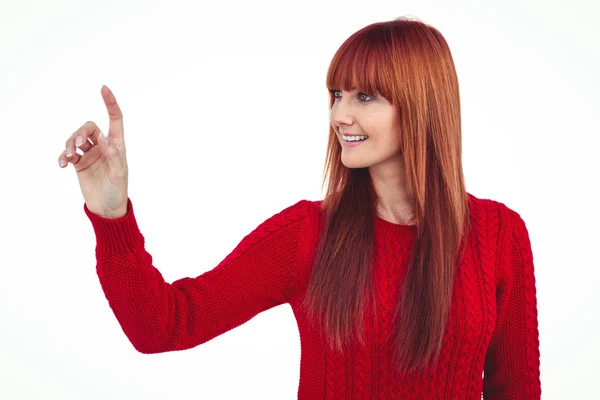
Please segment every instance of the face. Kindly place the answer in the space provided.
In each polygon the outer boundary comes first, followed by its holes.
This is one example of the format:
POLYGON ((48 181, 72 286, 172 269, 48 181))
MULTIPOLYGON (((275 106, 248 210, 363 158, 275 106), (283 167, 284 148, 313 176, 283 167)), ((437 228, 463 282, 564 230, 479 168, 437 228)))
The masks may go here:
POLYGON ((335 89, 332 93, 335 99, 330 112, 330 122, 342 147, 341 161, 347 168, 359 168, 381 166, 391 163, 398 163, 400 155, 400 117, 395 107, 385 98, 377 94, 369 94, 355 90, 349 92, 335 89), (342 134, 350 136, 366 135, 368 139, 358 142, 349 142, 344 139, 342 134))

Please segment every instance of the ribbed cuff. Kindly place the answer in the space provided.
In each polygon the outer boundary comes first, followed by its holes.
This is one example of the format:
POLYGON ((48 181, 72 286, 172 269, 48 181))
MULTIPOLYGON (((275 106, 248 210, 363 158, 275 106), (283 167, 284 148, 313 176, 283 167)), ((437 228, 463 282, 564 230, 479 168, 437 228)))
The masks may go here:
POLYGON ((96 251, 116 253, 125 252, 131 252, 135 249, 144 246, 144 238, 137 225, 131 200, 128 196, 127 209, 127 214, 120 218, 116 219, 111 219, 102 217, 91 212, 84 202, 84 210, 91 222, 94 230, 97 242, 96 247, 96 251))

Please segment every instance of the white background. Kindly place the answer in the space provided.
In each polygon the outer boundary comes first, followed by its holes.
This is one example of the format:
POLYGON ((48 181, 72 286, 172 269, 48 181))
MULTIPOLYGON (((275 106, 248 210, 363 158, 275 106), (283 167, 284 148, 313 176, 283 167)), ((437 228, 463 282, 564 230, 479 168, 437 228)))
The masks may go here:
POLYGON ((0 258, 0 399, 239 399, 295 399, 299 377, 300 345, 296 322, 288 304, 260 314, 246 324, 189 351, 150 355, 139 354, 126 339, 104 296, 95 271, 95 238, 72 165, 62 170, 56 162, 69 135, 90 119, 107 132, 108 118, 99 90, 104 83, 112 89, 123 111, 130 172, 130 194, 149 253, 167 281, 200 274, 216 266, 245 235, 270 216, 301 199, 318 200, 328 132, 328 95, 324 81, 331 57, 347 37, 368 24, 401 16, 414 16, 438 28, 449 43, 457 69, 461 91, 464 165, 468 191, 478 197, 498 200, 518 212, 526 222, 532 242, 537 282, 543 399, 591 399, 597 392, 600 353, 598 172, 600 36, 597 19, 600 9, 596 1, 409 1, 231 2, 81 1, 2 1, 0 11, 1 247, 0 258))

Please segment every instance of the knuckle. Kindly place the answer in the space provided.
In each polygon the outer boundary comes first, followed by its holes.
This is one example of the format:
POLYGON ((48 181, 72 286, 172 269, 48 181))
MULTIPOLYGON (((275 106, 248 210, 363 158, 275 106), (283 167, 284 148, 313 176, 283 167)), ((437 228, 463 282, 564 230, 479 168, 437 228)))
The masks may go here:
POLYGON ((98 127, 95 122, 91 121, 87 121, 86 123, 82 125, 78 132, 80 131, 84 131, 87 137, 88 136, 89 136, 91 132, 92 132, 97 129, 98 129, 98 127))

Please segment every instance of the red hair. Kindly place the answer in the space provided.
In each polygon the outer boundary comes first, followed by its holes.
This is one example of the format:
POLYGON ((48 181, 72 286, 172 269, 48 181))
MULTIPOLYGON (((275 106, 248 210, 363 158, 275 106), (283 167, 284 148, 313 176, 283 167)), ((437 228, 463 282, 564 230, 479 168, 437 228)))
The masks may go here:
MULTIPOLYGON (((328 89, 352 91, 353 87, 367 94, 380 94, 396 107, 401 121, 401 149, 404 159, 407 193, 414 207, 417 234, 395 312, 393 334, 389 339, 395 343, 394 364, 398 373, 425 370, 432 360, 436 363, 440 354, 450 307, 456 265, 462 255, 461 246, 469 231, 469 207, 462 166, 460 102, 457 76, 449 47, 439 31, 417 20, 399 18, 392 21, 374 23, 356 32, 345 41, 333 57, 327 74, 326 83, 328 89)), ((327 184, 327 193, 320 206, 326 217, 316 253, 308 289, 303 304, 311 321, 317 321, 316 314, 320 315, 323 331, 327 333, 330 347, 342 351, 351 343, 355 327, 362 344, 363 318, 367 305, 375 305, 371 271, 374 252, 374 219, 377 201, 368 168, 349 169, 341 163, 341 146, 330 124, 323 185, 327 184)), ((335 100, 330 92, 330 109, 335 100)))

